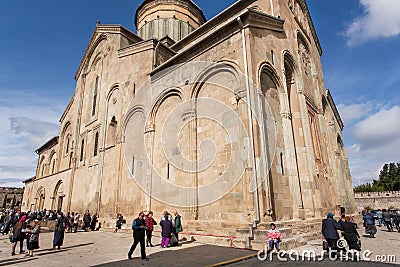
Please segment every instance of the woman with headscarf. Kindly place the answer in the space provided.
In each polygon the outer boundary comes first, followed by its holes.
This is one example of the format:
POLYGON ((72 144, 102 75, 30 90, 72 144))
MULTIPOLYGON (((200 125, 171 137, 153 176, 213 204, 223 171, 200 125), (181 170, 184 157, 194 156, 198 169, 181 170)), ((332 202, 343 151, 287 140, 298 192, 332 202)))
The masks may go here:
POLYGON ((365 231, 369 236, 371 238, 375 238, 375 234, 377 233, 377 229, 375 225, 375 219, 370 212, 368 210, 363 219, 364 219, 365 231))
POLYGON ((28 242, 27 246, 28 252, 28 257, 33 257, 33 252, 35 249, 39 249, 39 242, 40 226, 39 221, 36 219, 35 219, 31 221, 30 226, 31 230, 27 229, 26 232, 28 236, 28 242))
POLYGON ((63 245, 64 235, 65 235, 66 221, 65 217, 62 212, 59 212, 57 215, 56 223, 54 233, 53 246, 52 250, 55 250, 56 248, 57 247, 59 251, 61 249, 59 248, 63 245))
POLYGON ((334 221, 334 216, 332 213, 328 213, 327 218, 322 221, 322 233, 328 245, 331 250, 331 256, 333 256, 335 251, 338 252, 339 250, 337 243, 338 243, 339 237, 338 230, 342 230, 342 226, 335 220, 334 221))
POLYGON ((172 235, 173 227, 172 221, 169 217, 168 215, 164 215, 164 221, 163 219, 160 223, 162 230, 162 235, 161 248, 167 248, 169 245, 170 240, 172 235))
POLYGON ((354 223, 352 222, 351 221, 351 217, 346 215, 345 220, 342 224, 341 223, 343 230, 343 235, 348 245, 350 250, 353 249, 359 251, 361 251, 360 242, 360 236, 357 231, 354 223))

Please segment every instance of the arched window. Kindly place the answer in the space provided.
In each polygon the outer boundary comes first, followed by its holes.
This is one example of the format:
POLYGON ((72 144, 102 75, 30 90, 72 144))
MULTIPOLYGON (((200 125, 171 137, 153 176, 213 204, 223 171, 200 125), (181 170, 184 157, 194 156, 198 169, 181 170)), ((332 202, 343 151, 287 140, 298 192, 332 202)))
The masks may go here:
POLYGON ((96 113, 97 98, 98 92, 98 88, 99 76, 96 77, 94 92, 93 96, 92 111, 92 115, 93 117, 96 113))
POLYGON ((95 158, 98 154, 98 146, 99 138, 99 134, 97 131, 95 135, 94 146, 94 151, 93 155, 95 158))
POLYGON ((56 161, 57 160, 53 159, 52 166, 52 175, 55 171, 55 165, 56 161))
POLYGON ((67 155, 69 151, 69 149, 70 137, 68 136, 66 141, 66 145, 65 154, 67 155))
POLYGON ((85 142, 83 138, 81 145, 81 148, 80 161, 83 161, 84 155, 84 146, 85 142))
POLYGON ((108 124, 107 138, 106 143, 108 148, 109 147, 114 146, 116 143, 117 123, 118 124, 116 120, 115 116, 113 116, 109 125, 108 124))

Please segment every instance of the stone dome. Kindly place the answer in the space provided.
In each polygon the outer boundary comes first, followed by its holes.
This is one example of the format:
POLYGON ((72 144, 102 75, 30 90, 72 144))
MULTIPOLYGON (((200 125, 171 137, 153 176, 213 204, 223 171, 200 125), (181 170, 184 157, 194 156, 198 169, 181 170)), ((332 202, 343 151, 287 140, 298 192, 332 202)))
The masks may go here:
POLYGON ((205 16, 200 8, 191 0, 146 0, 137 8, 135 19, 135 24, 138 36, 145 40, 153 38, 160 39, 167 36, 171 38, 173 41, 177 42, 185 37, 206 22, 205 16))

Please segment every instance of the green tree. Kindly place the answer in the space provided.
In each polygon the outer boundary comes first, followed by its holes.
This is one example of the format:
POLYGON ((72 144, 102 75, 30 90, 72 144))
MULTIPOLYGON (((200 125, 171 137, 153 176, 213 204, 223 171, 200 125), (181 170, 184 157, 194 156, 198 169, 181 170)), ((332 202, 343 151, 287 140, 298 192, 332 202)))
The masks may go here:
POLYGON ((12 198, 11 208, 12 210, 15 206, 16 198, 14 194, 13 200, 12 198))
POLYGON ((379 178, 371 183, 367 183, 360 185, 354 187, 354 193, 365 192, 371 192, 394 191, 400 191, 400 162, 392 163, 384 164, 379 174, 379 178))
POLYGON ((2 208, 6 208, 7 202, 7 194, 4 196, 2 208))

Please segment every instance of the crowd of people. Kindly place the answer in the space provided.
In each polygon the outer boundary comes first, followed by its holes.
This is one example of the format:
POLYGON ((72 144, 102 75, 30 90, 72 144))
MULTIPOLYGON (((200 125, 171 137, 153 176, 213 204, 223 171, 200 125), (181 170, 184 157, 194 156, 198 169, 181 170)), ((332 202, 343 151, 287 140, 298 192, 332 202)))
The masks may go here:
MULTIPOLYGON (((52 247, 52 250, 60 249, 63 244, 65 232, 76 233, 80 224, 80 214, 74 212, 65 214, 60 210, 48 210, 28 212, 27 213, 16 210, 6 209, 1 212, 0 221, 0 231, 2 235, 9 235, 9 239, 12 244, 11 254, 12 256, 16 255, 16 247, 19 242, 19 253, 21 254, 25 253, 24 248, 24 242, 26 239, 26 247, 28 251, 26 254, 27 257, 33 257, 33 251, 39 248, 40 222, 43 221, 55 221, 54 228, 54 235, 52 247)), ((93 231, 101 229, 101 223, 98 224, 98 215, 94 214, 92 217, 88 209, 84 214, 82 220, 82 229, 85 231, 93 231)))
MULTIPOLYGON (((95 231, 101 229, 101 223, 99 223, 97 213, 91 216, 88 209, 82 216, 78 213, 72 212, 65 214, 60 210, 48 210, 27 212, 27 213, 16 210, 7 209, 1 212, 0 221, 0 232, 4 235, 9 235, 9 239, 12 244, 11 249, 11 256, 16 255, 16 248, 19 243, 19 254, 25 254, 24 243, 26 239, 26 246, 27 250, 26 257, 33 257, 33 251, 39 249, 40 221, 54 221, 54 233, 52 245, 52 250, 60 250, 63 245, 65 233, 76 233, 80 226, 83 231, 95 231)), ((162 230, 161 233, 162 238, 161 243, 161 248, 165 248, 178 245, 179 235, 182 230, 181 217, 176 210, 174 213, 174 218, 165 210, 158 223, 153 217, 155 213, 151 212, 145 213, 141 212, 138 218, 132 222, 132 227, 134 240, 127 257, 132 260, 132 254, 139 243, 141 247, 141 255, 143 260, 149 260, 146 256, 145 247, 154 247, 152 240, 155 225, 159 224, 162 230)), ((117 232, 126 222, 122 215, 118 213, 114 232, 117 232)))
MULTIPOLYGON (((346 241, 350 250, 361 251, 361 241, 360 236, 357 230, 357 225, 353 217, 342 214, 341 218, 337 221, 334 218, 334 214, 328 213, 327 218, 322 221, 322 233, 325 240, 325 249, 331 251, 331 253, 340 253, 346 250, 344 247, 338 247, 338 242, 340 237, 338 232, 341 232, 342 236, 346 241)), ((376 221, 378 221, 378 227, 386 226, 389 232, 394 232, 395 228, 400 234, 400 211, 393 210, 393 211, 384 209, 375 211, 367 210, 362 210, 363 226, 368 237, 374 238, 377 233, 376 221)))
MULTIPOLYGON (((138 217, 132 222, 132 226, 133 234, 134 241, 128 253, 128 259, 132 259, 132 255, 138 244, 140 244, 141 252, 141 256, 142 260, 149 260, 146 255, 146 247, 153 247, 152 240, 153 233, 154 229, 154 225, 157 225, 157 223, 153 217, 154 213, 150 211, 146 215, 144 212, 140 212, 138 217)), ((179 233, 183 231, 182 226, 181 217, 176 210, 174 213, 174 218, 166 211, 164 211, 160 219, 159 223, 162 229, 161 234, 162 239, 160 247, 164 249, 173 246, 177 246, 179 241, 179 233)), ((118 219, 117 224, 118 226, 118 219)))

